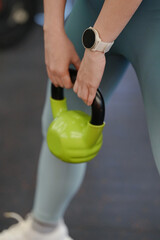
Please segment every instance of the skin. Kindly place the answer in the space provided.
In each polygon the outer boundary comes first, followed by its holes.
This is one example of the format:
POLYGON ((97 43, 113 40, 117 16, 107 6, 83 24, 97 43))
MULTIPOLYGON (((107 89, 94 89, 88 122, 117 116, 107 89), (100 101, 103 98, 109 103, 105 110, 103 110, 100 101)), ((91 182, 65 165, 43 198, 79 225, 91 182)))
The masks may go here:
MULTIPOLYGON (((64 29, 64 12, 66 0, 56 1, 58 0, 44 0, 44 11, 45 15, 44 26, 45 59, 45 61, 48 75, 50 79, 55 86, 59 86, 67 88, 73 88, 74 92, 88 105, 91 105, 95 96, 98 87, 99 87, 104 71, 106 63, 106 59, 104 53, 96 51, 96 52, 90 51, 92 50, 85 49, 83 57, 81 61, 72 43, 67 36, 64 29), (78 71, 75 85, 73 86, 71 82, 68 70, 71 63, 73 64, 78 71)), ((97 30, 99 34, 102 41, 107 42, 113 42, 118 36, 124 28, 131 18, 143 0, 105 0, 105 1, 98 17, 93 27, 97 30)))

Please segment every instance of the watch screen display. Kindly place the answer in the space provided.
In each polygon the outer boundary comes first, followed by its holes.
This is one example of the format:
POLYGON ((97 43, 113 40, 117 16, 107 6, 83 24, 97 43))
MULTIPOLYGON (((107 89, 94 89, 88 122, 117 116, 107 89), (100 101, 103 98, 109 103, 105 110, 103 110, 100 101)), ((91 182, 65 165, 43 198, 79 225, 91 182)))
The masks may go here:
POLYGON ((95 40, 95 34, 93 30, 92 29, 88 29, 84 32, 83 37, 83 43, 86 48, 92 48, 94 46, 95 40))

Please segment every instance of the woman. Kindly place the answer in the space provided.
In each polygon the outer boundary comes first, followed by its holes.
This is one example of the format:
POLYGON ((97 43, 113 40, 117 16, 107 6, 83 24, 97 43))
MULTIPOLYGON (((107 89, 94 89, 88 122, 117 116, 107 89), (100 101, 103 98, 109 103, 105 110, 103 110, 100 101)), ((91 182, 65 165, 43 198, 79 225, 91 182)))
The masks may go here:
MULTIPOLYGON (((160 95, 160 84, 159 80, 160 70, 160 50, 159 46, 160 38, 160 4, 159 0, 131 0, 76 0, 69 18, 64 27, 64 16, 65 0, 60 1, 54 0, 44 0, 45 21, 44 26, 45 52, 45 58, 48 75, 50 79, 56 86, 60 86, 69 89, 64 93, 67 97, 69 108, 76 109, 80 109, 88 113, 89 109, 87 105, 91 105, 99 84, 103 92, 106 103, 122 77, 129 63, 133 65, 137 75, 142 93, 153 154, 155 159, 158 170, 160 171, 160 95), (83 32, 90 26, 94 28, 98 33, 101 39, 105 44, 109 43, 107 52, 84 49, 81 40, 83 32), (78 70, 76 82, 74 86, 72 86, 69 75, 68 69, 70 65, 78 70), (76 94, 81 98, 77 99, 76 94)), ((49 100, 50 92, 50 81, 48 85, 46 101, 43 114, 42 121, 44 139, 40 157, 38 180, 34 205, 32 215, 4 233, 0 234, 0 240, 24 239, 65 240, 70 239, 67 229, 62 219, 65 211, 69 203, 78 190, 84 176, 86 167, 85 163, 77 165, 65 163, 53 156, 49 151, 46 142, 46 134, 49 124, 52 119, 49 100)))

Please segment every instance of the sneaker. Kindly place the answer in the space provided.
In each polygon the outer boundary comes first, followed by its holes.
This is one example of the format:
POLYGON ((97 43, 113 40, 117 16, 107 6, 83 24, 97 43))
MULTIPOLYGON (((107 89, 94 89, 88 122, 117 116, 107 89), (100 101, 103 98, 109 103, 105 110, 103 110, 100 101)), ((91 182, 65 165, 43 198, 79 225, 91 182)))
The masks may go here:
POLYGON ((24 219, 19 215, 15 213, 5 213, 6 218, 7 217, 10 217, 15 219, 19 222, 18 223, 13 225, 6 230, 3 230, 0 234, 0 240, 73 240, 68 234, 68 230, 63 220, 59 221, 56 227, 51 232, 47 233, 41 233, 37 231, 35 231, 32 225, 34 220, 29 214, 26 219, 24 219))

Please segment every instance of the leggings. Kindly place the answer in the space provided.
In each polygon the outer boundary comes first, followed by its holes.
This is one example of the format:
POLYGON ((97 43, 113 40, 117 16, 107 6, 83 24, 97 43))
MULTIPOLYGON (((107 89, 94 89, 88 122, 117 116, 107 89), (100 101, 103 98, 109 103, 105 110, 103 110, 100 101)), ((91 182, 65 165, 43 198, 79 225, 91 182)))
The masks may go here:
MULTIPOLYGON (((111 49, 106 55, 106 65, 100 86, 107 105, 112 94, 122 78, 129 64, 131 63, 137 75, 143 99, 149 134, 153 155, 159 172, 160 172, 160 76, 160 5, 160 0, 144 0, 139 7, 129 22, 115 41, 111 49)), ((45 223, 56 223, 59 219, 63 218, 64 213, 70 202, 78 190, 83 180, 86 168, 86 163, 73 165, 63 162, 51 154, 48 149, 46 142, 46 133, 49 125, 52 120, 52 116, 49 99, 50 95, 50 81, 48 81, 46 99, 42 119, 42 130, 44 138, 40 155, 36 191, 33 209, 32 211, 35 218, 45 223)), ((71 14, 65 24, 65 30, 67 35, 74 45, 79 56, 82 60, 84 49, 81 42, 81 36, 84 30, 89 26, 93 26, 99 14, 105 0, 75 0, 71 14)), ((66 96, 69 109, 78 109, 90 114, 90 108, 83 103, 76 95, 72 89, 64 91, 66 96)))

